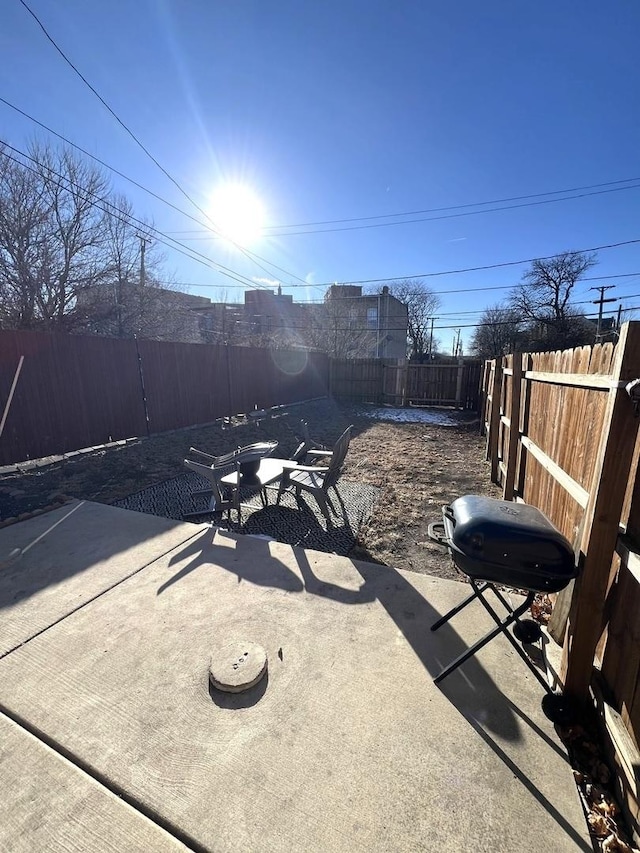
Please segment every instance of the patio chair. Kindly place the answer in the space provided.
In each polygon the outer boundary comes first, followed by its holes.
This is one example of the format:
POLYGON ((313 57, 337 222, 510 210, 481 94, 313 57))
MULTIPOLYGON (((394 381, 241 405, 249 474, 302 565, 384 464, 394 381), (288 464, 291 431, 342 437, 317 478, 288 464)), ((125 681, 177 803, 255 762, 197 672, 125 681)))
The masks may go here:
POLYGON ((300 422, 302 437, 296 436, 300 441, 299 445, 291 456, 291 460, 301 464, 305 464, 309 461, 316 461, 322 459, 327 465, 332 455, 333 451, 314 441, 310 436, 307 421, 301 420, 300 422))
POLYGON ((335 487, 342 473, 342 467, 348 451, 353 424, 343 432, 331 451, 308 451, 307 455, 323 454, 328 460, 328 465, 321 467, 301 464, 293 461, 283 463, 283 471, 280 481, 276 503, 279 503, 283 492, 289 489, 295 490, 296 497, 300 497, 302 491, 310 492, 314 497, 327 520, 330 521, 329 508, 337 515, 327 491, 332 487, 335 487))
POLYGON ((277 446, 277 442, 261 442, 239 448, 229 453, 216 457, 192 447, 189 451, 208 460, 210 464, 206 464, 188 459, 183 460, 185 465, 210 482, 210 488, 193 492, 192 496, 211 494, 208 508, 204 511, 188 513, 182 517, 186 519, 210 513, 221 517, 226 510, 229 521, 233 509, 237 510, 239 523, 241 519, 240 489, 244 485, 257 485, 264 502, 264 490, 261 483, 253 480, 262 460, 271 455, 277 446), (232 469, 232 474, 229 478, 229 469, 232 469))

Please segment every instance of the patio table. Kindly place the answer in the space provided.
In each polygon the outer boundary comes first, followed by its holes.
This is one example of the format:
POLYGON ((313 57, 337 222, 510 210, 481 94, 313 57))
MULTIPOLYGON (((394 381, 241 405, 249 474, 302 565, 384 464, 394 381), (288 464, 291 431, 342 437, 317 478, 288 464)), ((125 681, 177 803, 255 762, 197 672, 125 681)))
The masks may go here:
POLYGON ((291 460, 267 457, 261 460, 255 470, 245 472, 241 470, 233 472, 221 478, 220 482, 223 487, 231 488, 233 492, 235 505, 239 512, 239 506, 249 506, 246 504, 241 504, 239 500, 240 491, 243 487, 259 489, 261 498, 264 506, 268 503, 266 487, 276 482, 282 477, 284 464, 291 464, 291 460))
POLYGON ((193 491, 194 496, 201 494, 211 494, 208 511, 187 513, 182 517, 186 519, 208 513, 220 513, 226 510, 229 514, 234 508, 238 514, 238 521, 241 522, 241 507, 240 494, 242 487, 258 487, 263 502, 266 506, 266 485, 279 479, 282 475, 284 460, 274 460, 268 456, 277 448, 277 441, 257 443, 243 447, 222 456, 216 457, 193 448, 189 450, 210 461, 210 466, 186 458, 184 464, 211 482, 211 489, 193 491), (224 476, 220 476, 222 471, 234 465, 235 470, 224 476))

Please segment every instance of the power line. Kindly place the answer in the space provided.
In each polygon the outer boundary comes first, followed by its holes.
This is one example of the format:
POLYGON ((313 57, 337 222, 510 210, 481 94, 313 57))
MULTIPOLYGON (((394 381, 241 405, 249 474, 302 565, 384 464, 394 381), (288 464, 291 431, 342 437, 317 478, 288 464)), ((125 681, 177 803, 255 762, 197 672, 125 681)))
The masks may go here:
MULTIPOLYGON (((0 97, 0 102, 17 112, 60 140, 138 188, 192 221, 206 228, 205 223, 137 181, 61 134, 2 97, 0 97)), ((164 232, 167 238, 173 240, 171 234, 179 232, 164 232)), ((271 264, 274 268, 286 273, 286 270, 279 268, 276 264, 271 264)), ((260 289, 257 282, 251 283, 256 289, 260 289)), ((193 285, 201 287, 209 286, 216 287, 218 285, 193 285)), ((184 247, 190 251, 195 251, 186 246, 184 247)), ((184 246, 183 242, 179 244, 184 246)))
MULTIPOLYGON (((43 168, 71 186, 75 186, 87 195, 95 198, 99 201, 90 203, 128 225, 134 223, 148 232, 153 232, 158 242, 190 258, 229 278, 241 283, 243 287, 256 287, 255 283, 233 270, 222 265, 199 252, 183 245, 160 230, 139 219, 106 199, 61 174, 54 169, 40 162, 28 154, 0 139, 0 144, 43 168), (116 213, 122 214, 117 217, 116 213)), ((35 174, 39 174, 36 170, 4 151, 1 155, 35 174)))
MULTIPOLYGON (((512 290, 516 285, 502 285, 477 288, 466 288, 431 291, 429 292, 434 295, 444 295, 462 293, 471 293, 500 290, 512 290)), ((601 276, 585 277, 580 279, 578 283, 585 281, 636 277, 640 276, 640 271, 629 273, 601 276)), ((217 288, 221 285, 207 283, 167 281, 163 283, 180 285, 185 287, 206 288, 217 288)), ((324 299, 315 299, 313 300, 296 300, 294 304, 302 305, 311 304, 324 304, 324 299)), ((340 296, 339 300, 361 299, 363 296, 340 296)), ((323 287, 326 285, 308 285, 311 287, 323 287)), ((365 296, 375 296, 378 294, 362 294, 365 296)), ((268 290, 272 289, 267 286, 268 290)), ((626 296, 623 298, 631 298, 626 296)))
MULTIPOLYGON (((446 212, 468 208, 522 201, 547 196, 578 192, 640 181, 640 176, 631 178, 557 190, 496 199, 486 201, 392 213, 346 218, 268 226, 268 230, 282 230, 294 228, 301 228, 348 223, 413 216, 425 214, 446 212)), ((173 232, 186 234, 199 232, 191 231, 173 232)), ((629 189, 638 187, 623 187, 620 189, 629 189)), ((571 196, 577 198, 582 196, 571 196)))
MULTIPOLYGON (((448 275, 455 275, 521 265, 538 261, 549 260, 557 256, 558 252, 551 254, 513 261, 463 268, 433 272, 418 273, 399 275, 384 278, 368 279, 353 279, 340 282, 342 284, 369 284, 399 281, 407 279, 414 279, 438 277, 448 275)), ((607 250, 640 243, 640 237, 635 239, 574 250, 570 254, 576 254, 607 250)), ((329 287, 338 282, 323 282, 315 286, 329 287)), ((298 285, 287 285, 293 287, 298 285)))
MULTIPOLYGON (((355 285, 378 284, 414 279, 429 278, 451 275, 455 275, 521 265, 538 261, 549 260, 557 256, 558 252, 551 254, 513 261, 503 262, 479 266, 432 272, 405 274, 398 274, 390 277, 371 279, 346 279, 339 281, 334 281, 300 285, 292 284, 285 285, 289 289, 301 286, 319 288, 324 288, 336 285, 355 285)), ((570 254, 576 254, 608 250, 640 243, 640 237, 630 240, 573 250, 570 254)), ((482 291, 511 289, 516 285, 505 285, 479 288, 468 288, 437 291, 430 291, 435 294, 478 292, 482 291)), ((640 275, 640 272, 623 274, 616 276, 599 276, 582 278, 578 281, 598 280, 608 278, 628 277, 640 275)), ((358 297, 340 297, 345 299, 358 297)))
MULTIPOLYGON (((102 166, 130 183, 187 218, 200 225, 206 230, 211 230, 203 222, 137 181, 69 139, 2 97, 0 97, 0 103, 4 104, 62 141, 98 163, 102 166)), ((170 231, 166 235, 184 233, 176 231, 170 231)))
MULTIPOLYGON (((36 22, 48 40, 66 63, 98 99, 110 114, 144 153, 194 207, 218 230, 212 218, 195 201, 180 184, 160 163, 145 146, 138 137, 118 115, 81 72, 52 37, 40 19, 30 7, 25 0, 18 0, 36 22)), ((298 276, 274 264, 230 239, 226 238, 247 257, 265 272, 270 273, 258 261, 266 263, 298 281, 303 281, 298 276)))
POLYGON ((297 223, 289 225, 272 226, 275 228, 283 228, 310 227, 320 225, 329 225, 381 219, 445 212, 466 208, 520 201, 551 195, 561 195, 567 193, 596 189, 632 182, 640 180, 640 176, 632 178, 564 189, 518 196, 496 199, 474 203, 470 203, 387 214, 310 222, 297 223))
MULTIPOLYGON (((344 326, 314 326, 310 324, 284 324, 274 323, 268 332, 283 331, 312 332, 325 334, 337 332, 368 332, 373 336, 381 331, 387 332, 406 332, 408 327, 404 326, 393 327, 388 325, 381 329, 364 326, 360 327, 344 326)), ((436 332, 455 329, 489 327, 495 326, 512 325, 525 322, 525 320, 506 320, 500 321, 445 325, 436 326, 434 330, 436 332)), ((236 325, 257 326, 256 320, 236 320, 236 325)), ((578 316, 587 319, 596 319, 598 314, 586 314, 578 316)), ((633 306, 622 311, 636 310, 633 306)), ((261 318, 266 315, 253 315, 261 318)))
MULTIPOLYGON (((5 99, 0 96, 0 101, 55 136, 137 187, 196 223, 205 227, 201 221, 164 198, 57 132, 5 99)), ((553 254, 542 257, 475 267, 431 273, 422 273, 407 275, 397 275, 385 278, 343 281, 342 284, 368 284, 388 282, 410 278, 421 278, 465 273, 518 265, 551 258, 553 254)), ((502 286, 435 291, 436 294, 459 293, 511 289, 512 285, 502 286)), ((577 252, 597 251, 640 242, 639 239, 619 243, 579 250, 577 252)), ((317 289, 330 286, 337 282, 326 282, 312 285, 294 276, 300 281, 301 285, 287 284, 290 288, 301 286, 317 289)), ((615 275, 593 277, 581 279, 583 281, 629 277, 640 275, 640 272, 615 275)), ((175 242, 189 252, 200 254, 171 237, 171 233, 181 232, 163 232, 163 236, 175 242)), ((186 286, 203 287, 217 287, 217 285, 185 283, 186 286)), ((288 275, 292 274, 274 264, 270 265, 288 275)), ((251 281, 251 286, 260 290, 258 282, 251 281)), ((488 204, 493 202, 482 202, 476 204, 488 204)), ((206 258, 213 263, 218 264, 211 259, 206 258)))
MULTIPOLYGON (((549 260, 556 255, 548 255, 514 261, 503 262, 487 265, 434 272, 416 273, 408 275, 397 275, 385 278, 342 281, 341 284, 371 284, 389 282, 405 279, 435 277, 502 268, 520 265, 538 260, 549 260)), ((220 271, 226 270, 234 276, 241 276, 251 288, 260 289, 258 283, 229 268, 222 265, 205 255, 185 245, 168 234, 154 227, 153 230, 182 248, 182 253, 196 261, 195 255, 214 265, 220 271)), ((640 239, 634 239, 577 250, 574 253, 600 251, 640 243, 640 239)), ((451 293, 479 292, 486 291, 511 289, 513 285, 476 288, 470 288, 452 289, 432 292, 437 295, 451 293)), ((85 151, 81 147, 69 142, 73 147, 78 149, 106 167, 121 175, 126 179, 131 181, 142 189, 173 207, 173 205, 127 176, 85 151)), ((631 277, 640 273, 628 273, 616 275, 587 277, 580 281, 631 277)), ((292 288, 300 286, 318 288, 329 287, 337 282, 327 282, 316 284, 309 284, 303 281, 302 285, 289 284, 285 286, 292 288)), ((43 165, 19 149, 4 142, 3 144, 10 149, 35 162, 42 167, 43 165)), ((149 224, 132 217, 130 218, 148 229, 149 224)), ((186 286, 207 287, 216 287, 217 285, 194 284, 186 286)), ((69 141, 54 131, 50 131, 65 141, 69 141)), ((1 101, 14 108, 12 104, 0 97, 1 101)), ((190 215, 175 207, 176 210, 193 219, 190 215)), ((105 202, 115 209, 119 209, 110 202, 105 202)), ((162 243, 176 250, 174 246, 162 243)), ((20 110, 26 117, 32 118, 20 110)), ((35 123, 42 124, 34 119, 35 123)))
MULTIPOLYGON (((57 177, 71 186, 75 186, 87 195, 95 198, 99 201, 90 203, 122 222, 129 225, 135 223, 139 225, 145 230, 164 237, 181 247, 180 243, 155 227, 148 224, 120 208, 112 202, 103 198, 80 184, 62 175, 51 167, 41 163, 31 156, 1 139, 0 144, 19 154, 57 177), (117 216, 114 211, 122 215, 117 216)), ((206 265, 226 276, 240 282, 242 287, 246 286, 232 271, 225 268, 205 256, 186 247, 187 251, 181 251, 174 246, 156 236, 155 239, 162 244, 206 265), (200 255, 203 260, 197 257, 192 257, 191 252, 196 255, 200 255)), ((498 321, 496 322, 484 322, 437 327, 437 331, 464 328, 474 328, 484 326, 507 325, 514 321, 498 321)), ((342 328, 334 327, 328 331, 363 332, 376 332, 369 327, 356 327, 350 326, 342 328)), ((3 156, 35 174, 39 174, 36 170, 5 152, 3 156)), ((276 329, 303 330, 312 331, 314 326, 296 326, 278 325, 276 329)), ((400 327, 386 327, 384 331, 399 331, 406 332, 407 326, 400 327)), ((635 310, 635 306, 621 310, 625 311, 635 310)), ((251 325, 250 321, 238 321, 241 323, 251 325)), ((639 295, 635 294, 625 297, 630 299, 639 295)), ((251 286, 256 283, 244 279, 251 286)), ((612 244, 609 248, 622 244, 612 244)), ((463 313, 479 313, 477 312, 459 312, 463 313)), ((621 274, 625 276, 634 274, 621 274)), ((640 242, 635 240, 629 242, 640 242)))
MULTIPOLYGON (((640 189, 640 183, 630 186, 619 187, 571 195, 560 198, 547 199, 472 211, 466 211, 435 216, 406 219, 401 221, 380 222, 331 228, 323 228, 294 231, 276 231, 271 229, 282 228, 286 226, 268 226, 264 229, 270 232, 265 236, 274 237, 283 237, 365 230, 376 228, 401 226, 410 224, 459 218, 543 205, 634 189, 640 189)), ((206 237, 184 237, 183 239, 194 241, 215 239, 217 235, 206 237)))

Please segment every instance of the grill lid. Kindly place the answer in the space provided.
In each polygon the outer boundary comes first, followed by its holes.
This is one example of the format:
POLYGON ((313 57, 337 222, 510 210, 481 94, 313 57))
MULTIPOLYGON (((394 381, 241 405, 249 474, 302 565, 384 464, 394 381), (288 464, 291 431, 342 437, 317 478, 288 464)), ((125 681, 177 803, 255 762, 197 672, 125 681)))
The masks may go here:
POLYGON ((443 509, 444 539, 457 566, 470 576, 515 585, 529 589, 554 591, 563 587, 577 574, 573 549, 568 541, 539 509, 529 505, 503 501, 481 496, 467 495, 457 499, 443 509))

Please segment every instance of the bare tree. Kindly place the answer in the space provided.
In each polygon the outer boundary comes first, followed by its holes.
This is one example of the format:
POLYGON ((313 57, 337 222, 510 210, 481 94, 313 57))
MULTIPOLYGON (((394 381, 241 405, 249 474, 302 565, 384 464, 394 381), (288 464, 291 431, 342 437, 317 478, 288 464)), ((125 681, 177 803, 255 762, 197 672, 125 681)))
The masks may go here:
POLYGON ((82 310, 87 330, 98 334, 120 337, 138 337, 174 340, 195 340, 200 338, 188 332, 195 327, 193 312, 189 308, 189 302, 171 286, 159 287, 158 272, 163 257, 157 253, 157 244, 149 237, 152 227, 143 228, 139 219, 134 219, 132 206, 125 196, 115 196, 110 199, 107 210, 113 211, 113 215, 108 215, 104 224, 105 270, 102 280, 83 293, 78 302, 78 311, 82 310), (144 271, 141 257, 143 242, 145 248, 144 271))
POLYGON ((103 172, 68 148, 58 148, 35 142, 28 148, 28 156, 21 160, 7 147, 0 147, 0 327, 85 332, 122 337, 136 336, 159 339, 201 341, 197 298, 177 292, 170 287, 159 287, 158 280, 162 258, 148 235, 152 228, 135 216, 127 197, 113 195, 103 172), (141 240, 145 241, 145 274, 141 271, 141 240))
POLYGON ((530 269, 523 275, 521 283, 512 293, 509 301, 512 308, 529 322, 536 347, 552 349, 570 347, 593 342, 594 332, 592 326, 572 302, 573 288, 586 272, 598 263, 595 253, 565 252, 550 258, 533 261, 530 269))
POLYGON ((301 316, 298 338, 303 345, 326 352, 333 358, 368 358, 376 348, 377 334, 376 330, 367 328, 365 310, 358 306, 359 300, 349 297, 332 296, 324 301, 322 305, 309 305, 301 316))
POLYGON ((492 359, 519 350, 526 348, 528 336, 522 317, 515 309, 499 304, 486 308, 473 335, 470 344, 471 352, 483 359, 492 359))
POLYGON ((408 314, 408 334, 411 359, 421 362, 427 354, 431 355, 436 348, 431 336, 432 322, 441 303, 439 298, 421 279, 405 279, 389 284, 390 293, 407 306, 408 314))
POLYGON ((29 148, 30 160, 22 164, 4 147, 0 148, 0 286, 1 320, 4 327, 31 329, 72 329, 76 324, 75 308, 79 294, 102 281, 107 271, 105 247, 106 210, 95 204, 95 196, 102 196, 109 190, 103 173, 66 150, 35 143, 29 148))

